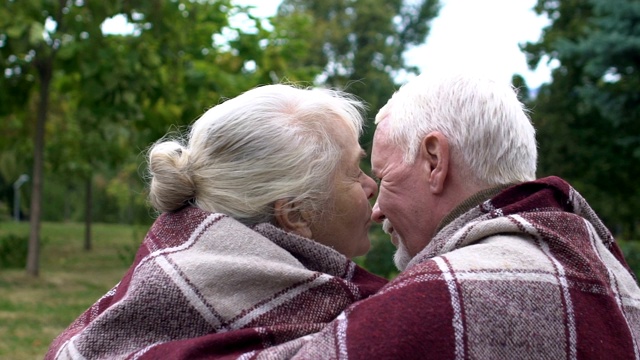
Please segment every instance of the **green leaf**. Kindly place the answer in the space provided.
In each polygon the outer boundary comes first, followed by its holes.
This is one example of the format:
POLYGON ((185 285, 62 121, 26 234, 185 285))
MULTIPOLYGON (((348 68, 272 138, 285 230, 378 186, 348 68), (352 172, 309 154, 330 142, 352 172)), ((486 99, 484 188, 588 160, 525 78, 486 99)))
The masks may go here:
POLYGON ((44 41, 44 34, 45 30, 43 24, 38 22, 33 22, 30 27, 29 32, 29 43, 32 45, 37 45, 44 41))
POLYGON ((20 23, 15 23, 6 29, 6 33, 9 38, 17 39, 18 38, 22 37, 22 34, 26 31, 27 25, 28 24, 20 23))
POLYGON ((60 47, 58 51, 58 57, 62 60, 68 60, 73 59, 76 55, 76 51, 77 47, 75 43, 69 42, 71 43, 67 43, 60 47))

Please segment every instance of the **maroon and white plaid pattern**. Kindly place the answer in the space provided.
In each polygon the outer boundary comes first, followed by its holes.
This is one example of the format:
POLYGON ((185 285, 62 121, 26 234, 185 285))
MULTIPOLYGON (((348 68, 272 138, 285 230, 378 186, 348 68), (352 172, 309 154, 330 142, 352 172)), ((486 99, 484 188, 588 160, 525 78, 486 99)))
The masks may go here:
POLYGON ((459 217, 440 231, 423 251, 414 258, 407 269, 375 295, 351 306, 319 334, 289 344, 287 348, 275 347, 259 352, 248 353, 245 358, 268 359, 283 358, 324 359, 639 359, 640 319, 640 290, 613 238, 583 198, 562 179, 552 177, 512 187, 459 217))
POLYGON ((188 357, 191 352, 206 349, 206 353, 229 356, 286 342, 320 330, 349 305, 376 292, 387 281, 365 271, 336 251, 313 241, 290 234, 266 223, 250 229, 225 215, 208 213, 195 208, 186 208, 176 213, 161 215, 149 231, 137 254, 133 265, 118 284, 69 326, 52 344, 45 359, 68 359, 161 358, 188 357))

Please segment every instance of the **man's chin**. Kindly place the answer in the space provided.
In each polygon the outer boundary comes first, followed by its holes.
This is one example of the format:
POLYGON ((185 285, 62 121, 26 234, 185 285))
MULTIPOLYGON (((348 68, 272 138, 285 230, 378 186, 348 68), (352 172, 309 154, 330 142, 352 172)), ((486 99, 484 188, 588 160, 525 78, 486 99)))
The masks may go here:
POLYGON ((412 256, 411 256, 402 242, 398 242, 397 249, 395 253, 393 258, 395 266, 401 271, 404 271, 409 263, 412 259, 412 256))

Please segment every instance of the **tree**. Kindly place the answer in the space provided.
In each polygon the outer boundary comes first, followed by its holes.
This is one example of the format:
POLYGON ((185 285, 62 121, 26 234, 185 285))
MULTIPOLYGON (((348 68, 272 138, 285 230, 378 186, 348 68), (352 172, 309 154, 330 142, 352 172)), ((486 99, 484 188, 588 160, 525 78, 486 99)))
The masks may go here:
MULTIPOLYGON (((33 87, 32 82, 23 77, 11 76, 15 68, 9 67, 0 67, 5 71, 0 74, 0 133, 2 137, 0 144, 0 185, 0 203, 14 204, 14 193, 12 185, 20 175, 26 173, 27 169, 20 165, 24 162, 30 162, 32 151, 32 141, 29 141, 32 127, 28 126, 22 120, 26 115, 31 113, 33 103, 30 93, 33 87)), ((0 31, 0 48, 7 39, 0 31)), ((0 50, 0 64, 7 63, 8 59, 3 58, 3 54, 0 50)), ((28 196, 22 199, 28 200, 28 196)), ((21 189, 28 187, 24 185, 21 189)))
POLYGON ((593 15, 589 22, 589 33, 575 41, 560 40, 558 46, 566 56, 579 59, 580 65, 583 66, 585 75, 578 89, 582 97, 602 116, 613 125, 619 136, 614 140, 624 147, 629 147, 636 158, 640 158, 640 110, 637 105, 640 101, 640 26, 640 2, 627 0, 592 0, 593 15))
MULTIPOLYGON (((52 82, 63 94, 58 97, 66 106, 56 125, 69 126, 82 136, 59 141, 55 144, 71 150, 57 153, 69 155, 65 163, 54 164, 58 169, 71 170, 85 178, 87 191, 87 240, 91 218, 91 173, 102 166, 112 167, 124 160, 133 158, 131 144, 146 144, 133 147, 134 152, 140 152, 151 139, 155 140, 165 133, 170 124, 187 124, 205 109, 218 101, 222 94, 233 88, 228 96, 235 96, 244 85, 246 89, 254 84, 243 83, 241 74, 234 75, 230 60, 214 46, 212 36, 227 25, 227 13, 235 11, 228 0, 179 2, 173 0, 100 2, 31 0, 17 1, 7 0, 0 12, 0 61, 5 74, 0 85, 9 90, 0 92, 0 104, 9 105, 0 109, 0 116, 15 120, 20 129, 28 129, 29 111, 20 112, 12 102, 16 99, 29 99, 34 89, 39 91, 33 143, 33 175, 30 214, 31 225, 27 271, 32 275, 39 275, 39 245, 42 199, 46 120, 49 116, 52 82), (125 16, 135 27, 134 33, 123 36, 104 35, 101 27, 105 20, 115 16, 125 16), (78 147, 67 147, 74 141, 78 147)), ((57 154, 51 148, 49 154, 57 154)))
POLYGON ((538 129, 540 144, 540 175, 557 174, 570 180, 590 201, 611 229, 621 235, 630 236, 637 234, 637 214, 640 210, 640 190, 637 186, 637 179, 640 174, 640 125, 637 105, 640 95, 640 29, 637 25, 640 21, 640 4, 630 0, 539 0, 535 9, 540 14, 546 14, 553 22, 543 30, 543 35, 539 42, 526 44, 523 48, 533 69, 543 57, 558 60, 560 64, 552 73, 553 82, 543 87, 532 104, 534 121, 538 129))
POLYGON ((255 30, 242 32, 238 29, 234 29, 237 33, 236 37, 230 40, 229 45, 238 53, 234 55, 229 54, 230 59, 237 61, 238 70, 244 74, 249 81, 259 85, 272 83, 289 82, 301 84, 307 83, 312 84, 314 79, 322 73, 323 67, 319 64, 309 63, 306 59, 309 53, 314 51, 318 45, 309 40, 315 35, 314 20, 309 13, 294 13, 271 20, 273 29, 269 30, 264 27, 261 20, 250 15, 248 8, 241 8, 240 11, 246 11, 246 16, 255 22, 255 30))
MULTIPOLYGON (((402 71, 416 73, 417 69, 406 65, 402 54, 410 47, 424 43, 430 29, 429 23, 437 15, 440 3, 436 0, 407 1, 395 0, 382 2, 374 0, 329 0, 325 1, 303 0, 284 0, 280 6, 273 23, 278 23, 281 19, 293 16, 304 16, 312 22, 313 32, 309 33, 307 41, 314 46, 297 62, 303 66, 313 66, 321 68, 323 72, 318 81, 326 86, 344 89, 360 97, 369 104, 370 113, 375 114, 386 102, 398 86, 393 78, 402 71)), ((373 134, 371 126, 363 138, 363 143, 369 143, 373 134)))
POLYGON ((58 51, 68 39, 60 35, 74 36, 67 32, 68 27, 67 20, 72 21, 65 1, 30 1, 18 2, 7 0, 0 16, 0 29, 3 29, 1 53, 5 71, 4 75, 18 83, 26 83, 29 76, 38 87, 38 104, 33 143, 34 147, 30 219, 31 223, 27 267, 28 274, 37 276, 39 271, 39 241, 44 154, 44 140, 45 124, 48 114, 50 86, 54 71, 54 63, 58 51), (48 20, 54 22, 59 31, 55 33, 45 30, 45 24, 48 20))

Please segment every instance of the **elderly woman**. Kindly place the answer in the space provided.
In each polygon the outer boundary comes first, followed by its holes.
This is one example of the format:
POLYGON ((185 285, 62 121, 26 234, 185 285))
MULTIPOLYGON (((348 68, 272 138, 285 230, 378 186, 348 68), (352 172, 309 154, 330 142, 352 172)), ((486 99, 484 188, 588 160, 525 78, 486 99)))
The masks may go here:
POLYGON ((363 124, 361 103, 342 92, 320 89, 302 89, 285 85, 270 85, 256 88, 210 109, 193 124, 187 142, 163 140, 152 147, 148 157, 150 177, 150 202, 161 214, 147 234, 130 269, 119 283, 83 314, 52 343, 46 359, 86 358, 193 357, 199 352, 208 356, 227 355, 265 347, 318 331, 351 303, 369 296, 384 284, 384 280, 361 269, 348 258, 364 254, 369 250, 370 199, 377 191, 376 183, 358 168, 363 152, 358 143, 363 124))

